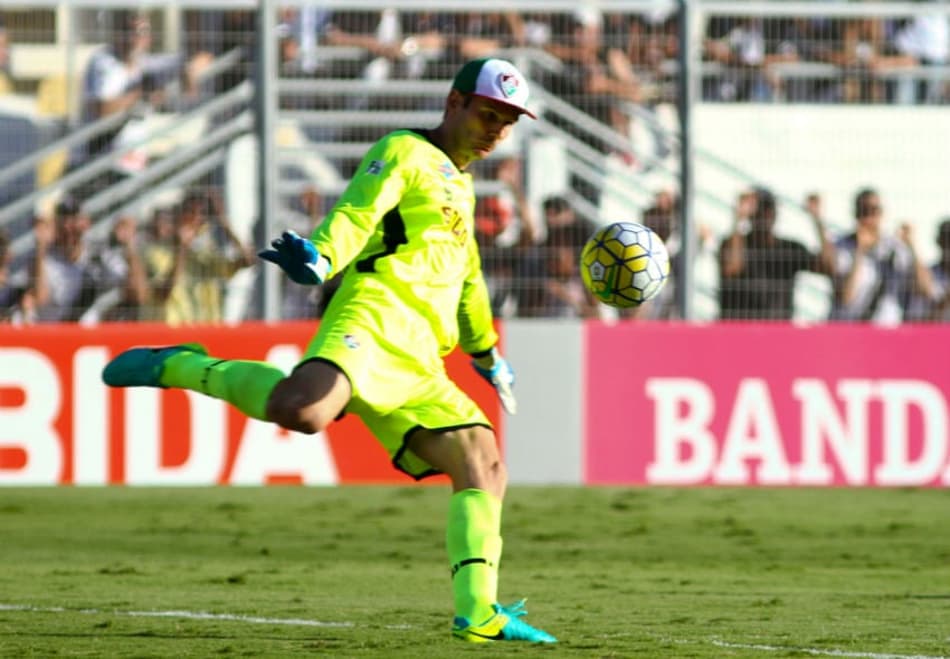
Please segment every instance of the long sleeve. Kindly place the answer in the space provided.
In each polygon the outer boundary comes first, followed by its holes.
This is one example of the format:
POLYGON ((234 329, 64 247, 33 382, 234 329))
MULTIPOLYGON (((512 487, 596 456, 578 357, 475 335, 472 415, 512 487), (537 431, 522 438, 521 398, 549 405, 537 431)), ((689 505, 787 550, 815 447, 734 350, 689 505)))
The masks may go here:
POLYGON ((407 185, 406 179, 408 170, 400 166, 398 156, 390 147, 392 141, 380 141, 370 149, 337 203, 322 223, 313 231, 311 238, 320 253, 330 260, 333 273, 340 273, 362 251, 384 216, 398 205, 407 185))
POLYGON ((474 237, 470 241, 468 274, 463 285, 458 311, 458 319, 460 336, 459 343, 464 352, 471 354, 486 351, 496 344, 499 338, 494 328, 489 292, 481 268, 480 256, 474 237))

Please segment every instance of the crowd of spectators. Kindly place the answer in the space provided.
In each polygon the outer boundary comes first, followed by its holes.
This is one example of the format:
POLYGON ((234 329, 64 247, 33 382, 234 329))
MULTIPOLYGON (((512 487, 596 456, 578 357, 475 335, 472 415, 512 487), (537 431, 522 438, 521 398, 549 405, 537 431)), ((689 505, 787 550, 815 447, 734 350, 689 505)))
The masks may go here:
MULTIPOLYGON (((34 248, 17 260, 11 257, 8 237, 0 231, 0 323, 144 320, 174 325, 223 322, 225 290, 234 274, 255 264, 252 246, 241 242, 230 227, 220 193, 210 186, 189 190, 177 205, 155 208, 142 230, 133 216, 117 217, 106 241, 100 244, 88 237, 89 219, 77 199, 67 196, 57 203, 51 218, 37 217, 33 226, 34 248)), ((718 242, 708 231, 699 231, 699 241, 715 251, 718 262, 719 319, 785 321, 794 319, 796 275, 808 271, 827 278, 832 292, 828 321, 865 322, 887 325, 950 320, 950 216, 939 222, 935 239, 940 257, 929 267, 920 259, 911 223, 901 223, 895 236, 881 230, 884 208, 878 192, 868 187, 855 193, 853 231, 833 237, 822 216, 820 197, 811 194, 801 204, 811 218, 819 247, 814 251, 774 232, 778 206, 774 194, 763 187, 742 192, 735 201, 733 230, 718 242)), ((667 320, 679 317, 677 280, 681 272, 678 200, 664 189, 637 220, 654 230, 666 243, 671 255, 671 278, 658 297, 633 310, 621 312, 598 303, 580 282, 578 254, 597 225, 578 214, 568 199, 555 194, 544 200, 542 217, 535 219, 525 205, 518 211, 520 176, 501 173, 511 192, 479 202, 475 224, 494 310, 499 317, 667 320)), ((283 282, 282 317, 289 320, 320 317, 338 283, 333 279, 321 288, 307 288, 283 282)), ((301 192, 286 226, 307 232, 322 220, 326 204, 313 187, 301 192)), ((517 158, 500 162, 499 170, 517 170, 521 164, 517 158)))
MULTIPOLYGON (((607 124, 617 123, 625 101, 646 102, 669 100, 675 92, 675 63, 679 50, 678 14, 671 7, 638 14, 602 11, 596 4, 582 3, 571 13, 501 12, 332 11, 318 5, 283 10, 282 63, 286 75, 382 78, 446 78, 462 60, 513 48, 539 48, 561 60, 551 80, 558 92, 607 124), (339 59, 320 51, 320 46, 358 46, 364 54, 360 59, 339 59)), ((706 16, 700 50, 704 65, 702 92, 705 100, 866 103, 871 102, 950 103, 950 85, 944 68, 950 63, 950 19, 945 9, 935 8, 932 13, 920 12, 908 17, 870 16, 751 16, 714 14, 706 16)))
MULTIPOLYGON (((633 166, 637 157, 629 148, 638 106, 674 101, 679 36, 678 15, 667 10, 633 15, 604 11, 583 3, 568 13, 329 10, 318 3, 299 3, 279 11, 279 58, 282 77, 445 80, 466 59, 522 48, 541 50, 559 64, 530 72, 540 85, 612 131, 613 140, 583 130, 575 136, 598 151, 633 166)), ((155 207, 147 218, 125 214, 112 221, 107 242, 99 245, 87 237, 91 222, 83 202, 97 190, 143 165, 130 158, 123 170, 62 197, 48 215, 38 214, 33 223, 33 249, 15 259, 9 236, 0 232, 0 322, 148 320, 179 324, 223 321, 225 287, 237 272, 254 264, 253 250, 233 233, 217 184, 183 191, 178 204, 155 207)), ((905 18, 861 18, 710 16, 704 25, 702 97, 709 102, 950 103, 950 14, 937 12, 905 18)), ((894 237, 881 231, 882 202, 874 189, 861 190, 855 198, 854 231, 835 240, 825 225, 817 195, 803 201, 819 244, 816 253, 773 232, 779 208, 772 192, 757 187, 736 199, 734 229, 714 247, 718 264, 718 305, 720 319, 790 319, 793 315, 796 276, 806 271, 828 278, 833 292, 829 320, 888 322, 947 319, 950 311, 950 219, 942 222, 936 240, 942 256, 932 268, 920 261, 910 223, 894 237)), ((501 183, 503 191, 479 198, 475 223, 495 312, 502 317, 573 317, 611 319, 623 314, 595 302, 580 284, 577 255, 596 223, 576 210, 598 206, 600 191, 588 178, 572 177, 569 191, 588 204, 577 206, 567 194, 544 198, 538 218, 526 199, 522 158, 507 156, 485 163, 478 176, 501 183)), ((94 53, 82 76, 81 115, 83 124, 133 108, 160 108, 169 102, 168 82, 178 80, 176 103, 198 94, 201 71, 217 56, 239 45, 253 67, 256 27, 253 10, 191 10, 184 12, 182 52, 155 54, 148 16, 132 11, 108 12, 111 42, 94 53)), ((671 249, 673 277, 659 297, 628 314, 637 319, 675 319, 679 307, 676 281, 684 266, 679 255, 679 204, 674 193, 663 190, 639 219, 659 233, 671 249)), ((318 317, 334 290, 332 282, 319 292, 285 285, 283 318, 318 317)), ((302 234, 308 232, 322 219, 326 201, 311 186, 284 211, 302 234)), ((128 122, 73 153, 73 167, 114 147, 130 130, 128 122)), ((373 107, 375 100, 324 94, 305 107, 354 110, 373 107)), ((0 24, 0 94, 16 85, 10 69, 8 34, 0 24)), ((224 91, 249 73, 241 69, 211 91, 224 91)), ((547 118, 572 135, 573 123, 553 114, 547 118)))
POLYGON ((77 322, 90 325, 105 321, 156 321, 176 325, 222 322, 224 314, 224 291, 231 277, 240 269, 252 266, 256 260, 251 246, 239 241, 230 226, 218 191, 204 186, 188 191, 177 205, 156 208, 141 234, 138 218, 124 214, 115 219, 106 241, 97 241, 89 236, 90 219, 77 198, 67 195, 57 202, 51 217, 37 216, 33 227, 33 247, 18 259, 10 258, 6 234, 0 234, 0 322, 23 324, 42 322, 77 322))
MULTIPOLYGON (((816 251, 811 251, 799 242, 775 235, 776 199, 769 190, 760 188, 740 195, 736 203, 735 228, 719 245, 719 303, 721 319, 790 320, 794 318, 796 275, 800 272, 812 272, 826 277, 830 283, 831 297, 827 320, 843 322, 867 322, 888 326, 908 321, 922 322, 942 320, 950 303, 950 293, 946 286, 946 254, 930 267, 919 256, 912 223, 901 221, 895 236, 883 230, 884 208, 878 191, 870 187, 856 191, 853 204, 853 230, 832 238, 822 217, 820 196, 809 194, 802 206, 812 220, 819 246, 816 251)), ((950 220, 949 216, 938 224, 936 243, 944 253, 950 240, 950 220)))
MULTIPOLYGON (((701 223, 696 236, 698 248, 714 252, 718 267, 717 280, 703 283, 716 291, 719 320, 790 321, 796 319, 796 291, 803 271, 826 279, 831 302, 823 320, 835 322, 867 322, 883 325, 950 320, 950 215, 938 222, 935 242, 941 256, 930 266, 921 259, 912 222, 901 222, 893 236, 882 229, 884 211, 879 193, 871 187, 855 192, 853 230, 834 236, 823 216, 821 196, 813 193, 804 198, 800 208, 810 218, 818 247, 812 251, 799 241, 775 233, 779 205, 772 191, 759 187, 738 194, 734 207, 734 228, 719 240, 701 223)), ((502 279, 490 268, 486 269, 491 290, 505 290, 507 305, 496 305, 495 313, 503 317, 558 317, 653 320, 678 319, 681 308, 677 283, 684 265, 681 257, 680 210, 675 194, 662 189, 637 220, 655 231, 667 245, 671 258, 671 278, 657 297, 635 309, 619 311, 600 304, 580 286, 577 255, 596 225, 578 215, 565 197, 553 196, 544 201, 544 219, 537 231, 544 237, 533 243, 503 247, 494 242, 481 246, 488 263, 507 263, 502 279)))
POLYGON ((721 67, 704 78, 703 97, 710 100, 868 103, 894 102, 909 103, 948 103, 950 95, 946 74, 941 74, 936 67, 947 66, 950 53, 950 27, 946 13, 935 12, 931 14, 918 14, 909 18, 859 17, 850 18, 804 17, 792 18, 720 17, 709 21, 703 48, 704 59, 721 67), (821 68, 795 65, 826 65, 821 68))

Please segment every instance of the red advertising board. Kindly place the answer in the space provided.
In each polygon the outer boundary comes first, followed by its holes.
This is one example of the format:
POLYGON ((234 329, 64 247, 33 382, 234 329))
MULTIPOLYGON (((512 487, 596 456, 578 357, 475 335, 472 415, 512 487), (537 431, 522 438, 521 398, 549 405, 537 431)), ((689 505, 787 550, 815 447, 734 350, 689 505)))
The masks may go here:
POLYGON ((620 324, 611 326, 595 323, 586 326, 585 481, 589 483, 853 486, 950 486, 950 427, 947 420, 950 397, 950 325, 908 326, 889 329, 857 325, 828 325, 808 328, 783 325, 722 323, 705 326, 681 324, 620 324))
MULTIPOLYGON (((249 419, 228 405, 197 393, 149 388, 110 389, 101 383, 100 372, 109 359, 123 349, 137 345, 159 345, 200 341, 216 356, 269 361, 289 371, 298 360, 316 327, 312 322, 274 324, 250 323, 232 327, 171 328, 153 324, 114 324, 88 328, 75 325, 54 325, 0 328, 0 484, 48 485, 61 484, 120 484, 169 485, 304 483, 310 484, 412 482, 391 466, 387 455, 358 419, 348 415, 317 436, 289 433, 272 424, 249 419)), ((451 376, 485 409, 501 433, 499 408, 494 392, 471 368, 465 355, 456 351, 446 362, 451 376)))

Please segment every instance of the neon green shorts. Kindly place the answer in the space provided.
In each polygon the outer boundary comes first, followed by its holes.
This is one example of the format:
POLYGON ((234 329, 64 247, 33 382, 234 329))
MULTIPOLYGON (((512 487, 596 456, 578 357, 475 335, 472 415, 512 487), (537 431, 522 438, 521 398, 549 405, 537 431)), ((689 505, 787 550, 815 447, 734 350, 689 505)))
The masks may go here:
POLYGON ((448 377, 435 337, 424 324, 407 321, 407 314, 387 312, 385 308, 356 305, 344 305, 331 310, 332 314, 324 316, 317 333, 308 346, 303 360, 320 359, 333 363, 345 373, 352 387, 353 396, 345 411, 358 415, 388 452, 396 468, 418 480, 439 472, 407 449, 407 439, 418 429, 446 430, 478 425, 492 428, 491 424, 479 406, 448 377))

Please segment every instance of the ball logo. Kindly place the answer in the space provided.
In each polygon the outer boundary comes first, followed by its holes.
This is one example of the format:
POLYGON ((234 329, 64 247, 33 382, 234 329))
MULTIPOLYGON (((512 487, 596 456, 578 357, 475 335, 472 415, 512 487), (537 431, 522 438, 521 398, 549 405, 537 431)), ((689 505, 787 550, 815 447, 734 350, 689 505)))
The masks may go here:
POLYGON ((516 74, 512 73, 500 73, 498 76, 498 85, 505 97, 509 98, 518 93, 520 82, 516 74))

